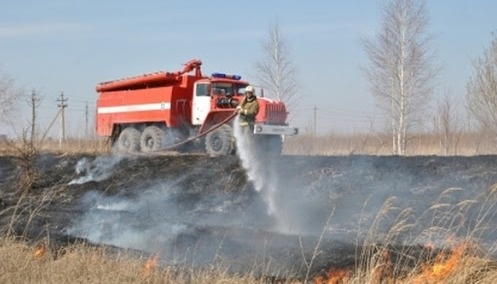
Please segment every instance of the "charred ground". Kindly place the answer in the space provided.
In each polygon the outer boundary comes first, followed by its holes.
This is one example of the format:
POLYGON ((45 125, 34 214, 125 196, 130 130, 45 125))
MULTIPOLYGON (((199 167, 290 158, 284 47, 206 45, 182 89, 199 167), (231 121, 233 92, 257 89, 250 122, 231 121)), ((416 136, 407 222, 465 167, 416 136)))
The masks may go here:
POLYGON ((227 262, 234 271, 254 271, 274 275, 287 271, 301 275, 308 274, 315 275, 330 267, 349 267, 354 265, 363 245, 388 241, 386 245, 419 258, 425 251, 422 246, 429 241, 442 248, 448 235, 467 236, 478 230, 473 237, 484 247, 491 247, 496 237, 493 227, 477 228, 477 224, 491 224, 492 216, 496 213, 494 187, 497 182, 497 156, 451 157, 342 156, 338 157, 300 156, 282 156, 267 163, 264 176, 249 177, 237 156, 215 157, 200 155, 114 156, 39 154, 34 161, 34 171, 26 173, 16 157, 0 156, 0 226, 3 234, 9 233, 24 237, 34 242, 48 238, 53 246, 64 246, 77 240, 150 254, 160 253, 163 263, 201 265, 227 262), (392 233, 392 229, 398 220, 398 215, 413 222, 408 230, 392 233), (429 226, 443 227, 445 233, 425 233, 429 226), (262 188, 255 187, 258 178, 265 179, 262 188), (432 209, 434 205, 443 205, 439 211, 432 209), (26 183, 26 174, 30 175, 30 182, 26 183), (470 200, 471 205, 460 205, 470 200), (409 214, 402 215, 403 210, 408 210, 409 214))

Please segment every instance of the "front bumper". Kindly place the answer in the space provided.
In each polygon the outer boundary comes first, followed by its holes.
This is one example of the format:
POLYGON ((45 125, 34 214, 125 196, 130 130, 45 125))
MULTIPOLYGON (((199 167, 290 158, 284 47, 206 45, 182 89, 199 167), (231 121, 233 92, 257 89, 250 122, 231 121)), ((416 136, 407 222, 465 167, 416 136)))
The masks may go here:
POLYGON ((298 134, 298 128, 284 125, 275 125, 259 124, 255 124, 254 129, 254 134, 261 135, 278 135, 293 136, 298 134))

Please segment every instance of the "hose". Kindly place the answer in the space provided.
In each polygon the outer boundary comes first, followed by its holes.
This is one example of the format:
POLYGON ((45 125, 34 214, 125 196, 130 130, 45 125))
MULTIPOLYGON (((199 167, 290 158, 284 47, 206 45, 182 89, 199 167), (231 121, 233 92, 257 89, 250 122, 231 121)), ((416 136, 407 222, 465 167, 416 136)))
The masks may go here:
POLYGON ((147 152, 148 153, 154 153, 171 150, 185 144, 195 140, 202 137, 215 130, 222 126, 224 124, 228 122, 232 119, 237 115, 236 111, 222 121, 212 127, 206 131, 202 132, 195 136, 189 138, 183 141, 179 142, 175 144, 169 145, 164 148, 162 148, 158 150, 147 152))

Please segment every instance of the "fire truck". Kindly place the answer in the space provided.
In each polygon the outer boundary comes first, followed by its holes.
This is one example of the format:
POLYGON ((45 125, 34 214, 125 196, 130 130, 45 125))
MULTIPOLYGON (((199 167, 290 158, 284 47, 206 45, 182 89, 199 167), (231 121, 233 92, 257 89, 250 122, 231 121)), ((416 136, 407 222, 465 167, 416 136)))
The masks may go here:
MULTIPOLYGON (((113 149, 122 152, 150 152, 164 150, 185 140, 195 140, 203 150, 212 155, 227 155, 235 152, 233 121, 235 109, 244 97, 244 89, 250 84, 239 76, 222 73, 214 73, 210 76, 203 76, 201 69, 202 61, 194 59, 185 63, 183 70, 172 72, 162 71, 100 83, 95 87, 98 94, 96 114, 96 135, 110 138, 113 149)), ((262 145, 256 145, 273 152, 281 153, 283 136, 298 134, 298 129, 287 125, 286 121, 288 113, 284 103, 264 97, 262 89, 257 92, 259 109, 254 128, 254 140, 262 145)))

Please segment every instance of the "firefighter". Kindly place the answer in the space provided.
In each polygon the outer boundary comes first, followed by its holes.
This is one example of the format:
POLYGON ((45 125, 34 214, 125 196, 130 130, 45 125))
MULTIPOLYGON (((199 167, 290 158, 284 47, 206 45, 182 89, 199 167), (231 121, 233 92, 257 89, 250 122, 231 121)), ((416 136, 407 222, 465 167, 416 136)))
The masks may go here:
POLYGON ((255 95, 255 87, 249 85, 249 86, 245 87, 245 95, 240 104, 236 109, 239 116, 239 124, 241 128, 242 132, 246 138, 251 139, 254 130, 255 118, 259 110, 259 105, 257 99, 255 95))

